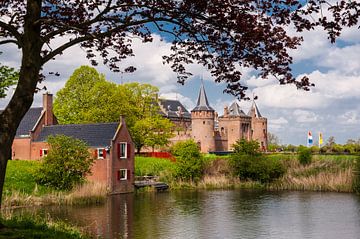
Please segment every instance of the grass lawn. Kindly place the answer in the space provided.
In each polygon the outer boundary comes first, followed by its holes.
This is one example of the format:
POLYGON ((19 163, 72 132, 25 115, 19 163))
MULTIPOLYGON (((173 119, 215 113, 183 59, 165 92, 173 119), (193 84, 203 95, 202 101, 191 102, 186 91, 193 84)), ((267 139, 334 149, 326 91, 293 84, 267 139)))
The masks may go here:
POLYGON ((0 222, 5 226, 2 228, 0 228, 0 239, 16 239, 20 238, 33 239, 75 239, 90 238, 82 234, 78 229, 77 229, 62 222, 45 222, 45 219, 34 219, 30 217, 13 217, 9 219, 0 219, 0 222))
POLYGON ((15 191, 27 194, 42 195, 51 191, 51 190, 46 187, 37 184, 34 176, 36 171, 40 166, 40 161, 12 160, 9 160, 8 162, 5 179, 4 189, 3 194, 8 195, 15 191))

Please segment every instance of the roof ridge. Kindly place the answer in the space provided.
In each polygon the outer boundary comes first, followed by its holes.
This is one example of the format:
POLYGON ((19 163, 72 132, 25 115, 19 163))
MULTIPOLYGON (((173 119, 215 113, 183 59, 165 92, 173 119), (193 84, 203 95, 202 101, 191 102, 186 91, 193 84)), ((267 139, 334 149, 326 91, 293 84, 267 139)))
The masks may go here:
POLYGON ((114 124, 118 124, 121 122, 101 122, 99 123, 90 123, 74 124, 59 124, 53 125, 43 126, 46 127, 52 127, 67 126, 81 126, 88 125, 86 126, 91 125, 99 125, 114 124))

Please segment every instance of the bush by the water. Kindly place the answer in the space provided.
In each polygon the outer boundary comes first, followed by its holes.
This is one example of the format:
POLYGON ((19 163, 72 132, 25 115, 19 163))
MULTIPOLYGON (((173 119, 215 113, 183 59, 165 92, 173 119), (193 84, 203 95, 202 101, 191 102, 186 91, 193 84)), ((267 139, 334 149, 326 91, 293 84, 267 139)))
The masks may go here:
POLYGON ((232 168, 235 175, 241 179, 246 180, 260 181, 261 183, 265 183, 270 182, 284 175, 285 171, 286 171, 284 166, 279 160, 267 158, 259 151, 260 147, 258 142, 253 140, 249 141, 243 139, 236 142, 233 146, 234 150, 234 154, 230 158, 230 165, 232 168))
POLYGON ((183 180, 191 180, 195 181, 199 180, 202 176, 204 168, 204 160, 200 152, 198 145, 192 140, 187 140, 185 141, 179 142, 172 146, 171 150, 172 154, 176 159, 176 177, 183 180))
POLYGON ((300 164, 303 165, 309 165, 311 163, 312 159, 312 152, 311 148, 306 147, 304 146, 300 146, 298 150, 298 159, 300 164))
POLYGON ((94 159, 89 152, 86 143, 80 140, 70 137, 62 135, 55 136, 50 136, 47 141, 48 141, 50 148, 48 154, 44 159, 37 173, 37 183, 59 190, 71 190, 75 185, 83 182, 85 178, 86 174, 90 173, 91 167, 93 163, 94 159))

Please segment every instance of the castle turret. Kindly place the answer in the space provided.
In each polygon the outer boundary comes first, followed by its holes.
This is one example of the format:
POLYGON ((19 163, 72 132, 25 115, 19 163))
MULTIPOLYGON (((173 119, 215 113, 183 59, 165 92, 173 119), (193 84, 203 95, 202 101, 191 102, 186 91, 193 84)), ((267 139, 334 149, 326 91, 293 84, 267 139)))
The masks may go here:
POLYGON ((196 107, 191 111, 192 127, 192 137, 200 146, 202 152, 206 153, 210 151, 215 151, 215 139, 214 135, 215 117, 215 112, 213 108, 209 105, 204 86, 204 84, 202 83, 199 94, 196 107))
POLYGON ((252 134, 252 139, 258 141, 260 145, 262 150, 266 150, 268 145, 267 138, 267 118, 263 117, 262 116, 254 100, 253 99, 253 103, 248 114, 252 119, 251 118, 252 124, 251 122, 252 134))

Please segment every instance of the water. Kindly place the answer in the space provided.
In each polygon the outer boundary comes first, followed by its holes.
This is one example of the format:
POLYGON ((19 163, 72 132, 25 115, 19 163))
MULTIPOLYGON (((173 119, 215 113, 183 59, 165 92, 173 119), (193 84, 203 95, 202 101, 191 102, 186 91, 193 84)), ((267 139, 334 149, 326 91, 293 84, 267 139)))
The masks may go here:
POLYGON ((46 207, 34 209, 38 214, 48 214, 52 217, 60 219, 79 226, 85 227, 95 235, 107 238, 202 238, 232 238, 291 239, 304 238, 349 239, 360 238, 360 198, 352 194, 328 193, 293 192, 267 192, 236 190, 230 191, 201 191, 193 192, 185 191, 162 193, 150 193, 119 195, 110 197, 106 205, 86 207, 46 207))

